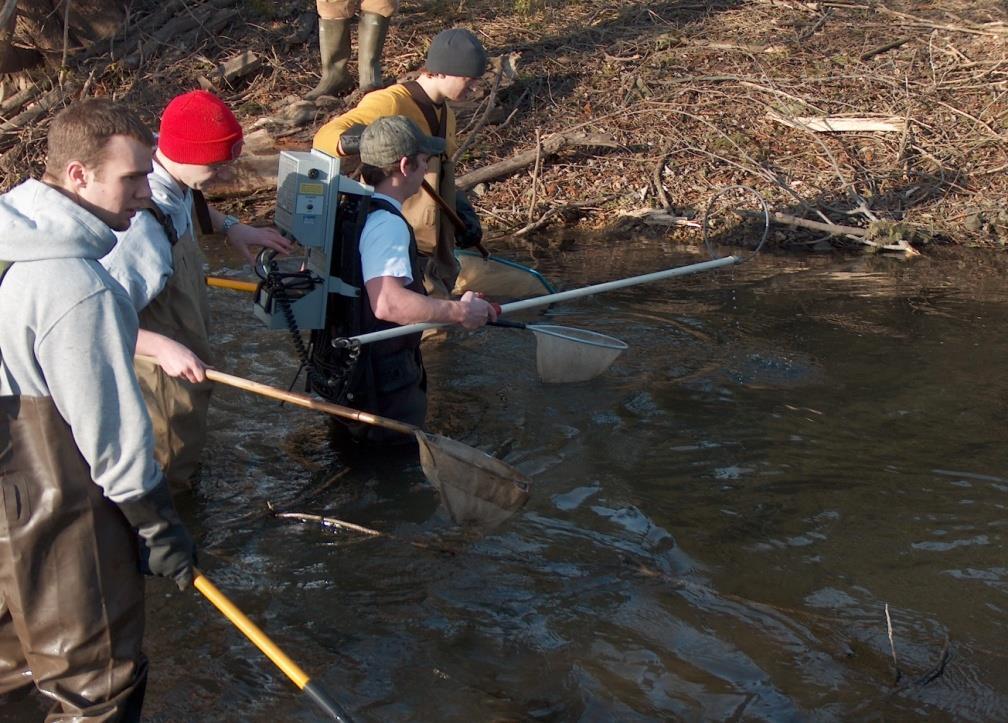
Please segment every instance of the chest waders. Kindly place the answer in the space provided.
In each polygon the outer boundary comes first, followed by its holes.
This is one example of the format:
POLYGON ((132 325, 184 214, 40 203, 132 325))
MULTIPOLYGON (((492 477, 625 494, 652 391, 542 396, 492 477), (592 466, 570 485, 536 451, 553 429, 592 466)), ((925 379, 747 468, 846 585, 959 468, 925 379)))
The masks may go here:
MULTIPOLYGON (((134 364, 137 376, 152 422, 155 440, 155 456, 172 487, 187 487, 198 469, 207 434, 207 414, 213 384, 208 381, 196 385, 183 379, 168 376, 157 364, 137 360, 134 364)), ((161 224, 172 246, 173 271, 164 288, 139 314, 140 328, 161 334, 186 346, 204 362, 210 363, 211 357, 208 329, 208 301, 203 270, 204 259, 195 235, 191 230, 178 238, 170 218, 155 206, 148 209, 161 224)), ((195 207, 198 214, 201 206, 197 200, 195 207)))
POLYGON ((0 396, 0 645, 0 694, 32 683, 54 703, 47 720, 71 718, 90 721, 139 720, 147 677, 147 662, 141 651, 144 622, 144 587, 138 568, 137 543, 134 532, 116 506, 105 498, 78 449, 70 429, 50 397, 0 396))

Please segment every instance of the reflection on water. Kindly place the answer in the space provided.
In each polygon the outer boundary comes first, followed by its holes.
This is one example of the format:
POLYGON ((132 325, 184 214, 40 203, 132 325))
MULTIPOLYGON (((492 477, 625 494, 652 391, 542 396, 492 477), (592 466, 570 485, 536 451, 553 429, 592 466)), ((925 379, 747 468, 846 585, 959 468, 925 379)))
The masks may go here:
MULTIPOLYGON (((915 260, 764 257, 734 269, 627 289, 520 316, 623 338, 631 346, 605 375, 584 385, 544 386, 536 379, 534 337, 506 328, 452 335, 425 350, 432 383, 430 428, 495 454, 534 478, 533 498, 522 512, 484 538, 455 528, 441 511, 413 456, 365 457, 330 448, 325 419, 223 388, 215 395, 211 452, 200 489, 180 502, 201 543, 203 564, 217 584, 361 720, 424 721, 523 720, 570 721, 700 719, 824 720, 926 718, 992 721, 1008 717, 1005 640, 1008 576, 1005 549, 1008 298, 996 257, 915 260), (270 517, 265 502, 296 511, 330 515, 389 533, 377 538, 270 517)), ((314 708, 206 604, 156 580, 149 585, 151 679, 146 710, 151 720, 315 720, 314 708)), ((536 264, 565 289, 692 262, 698 258, 656 243, 583 239, 560 250, 535 248, 536 264)), ((286 386, 297 368, 286 337, 260 329, 234 292, 212 291, 221 369, 286 386)))

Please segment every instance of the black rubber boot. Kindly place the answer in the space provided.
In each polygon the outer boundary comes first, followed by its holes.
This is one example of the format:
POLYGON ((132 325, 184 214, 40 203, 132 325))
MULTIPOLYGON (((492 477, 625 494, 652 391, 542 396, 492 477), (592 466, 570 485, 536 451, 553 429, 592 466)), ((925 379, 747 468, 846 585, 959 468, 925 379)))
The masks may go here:
POLYGON ((319 18, 319 41, 321 61, 321 78, 317 86, 304 97, 309 100, 313 100, 323 95, 334 95, 351 89, 352 82, 345 69, 350 56, 350 20, 329 20, 319 18))
POLYGON ((377 13, 361 12, 358 27, 358 61, 359 87, 363 92, 383 87, 385 84, 382 77, 381 60, 383 46, 390 19, 377 13))

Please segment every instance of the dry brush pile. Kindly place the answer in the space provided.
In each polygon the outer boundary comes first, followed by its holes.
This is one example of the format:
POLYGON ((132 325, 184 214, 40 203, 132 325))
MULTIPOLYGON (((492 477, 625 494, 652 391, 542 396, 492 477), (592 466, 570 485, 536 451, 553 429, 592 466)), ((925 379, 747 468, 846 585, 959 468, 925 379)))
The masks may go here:
MULTIPOLYGON (((460 160, 460 184, 470 189, 487 225, 526 237, 543 228, 574 223, 593 228, 645 227, 687 242, 699 241, 698 222, 709 201, 725 186, 746 185, 767 199, 777 218, 771 238, 776 245, 904 251, 939 240, 1002 247, 1008 240, 1008 49, 1005 5, 999 0, 874 1, 724 0, 719 2, 600 0, 519 0, 507 5, 481 0, 403 1, 385 48, 386 72, 401 78, 420 68, 430 36, 454 23, 476 29, 490 52, 506 61, 489 72, 483 96, 459 108, 465 148, 460 160)), ((0 104, 0 169, 5 187, 39 168, 41 142, 50 113, 74 97, 94 93, 120 96, 141 109, 152 123, 168 98, 205 80, 236 108, 243 123, 266 137, 266 168, 274 147, 307 147, 315 128, 355 98, 299 103, 317 68, 311 3, 220 0, 169 0, 161 4, 136 1, 117 40, 66 54, 66 65, 37 72, 21 92, 0 104), (217 66, 245 50, 258 58, 246 75, 225 79, 217 66)), ((272 190, 252 184, 234 201, 268 215, 272 190)), ((745 234, 745 226, 732 228, 732 239, 745 234)))

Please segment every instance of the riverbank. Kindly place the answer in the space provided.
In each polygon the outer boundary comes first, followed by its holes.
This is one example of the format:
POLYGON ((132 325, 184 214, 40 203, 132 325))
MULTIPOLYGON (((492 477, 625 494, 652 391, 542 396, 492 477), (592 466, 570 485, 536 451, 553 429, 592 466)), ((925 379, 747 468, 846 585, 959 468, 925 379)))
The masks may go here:
MULTIPOLYGON (((687 3, 525 0, 448 3, 405 0, 391 26, 385 49, 386 73, 401 79, 420 68, 429 38, 445 26, 464 25, 477 30, 491 54, 506 60, 489 73, 480 97, 458 109, 464 152, 459 159, 460 184, 468 188, 490 232, 534 239, 544 229, 567 225, 622 232, 631 226, 678 242, 698 243, 703 211, 721 187, 743 185, 759 193, 779 215, 769 239, 771 245, 801 249, 922 250, 937 242, 1001 248, 1008 242, 1008 30, 1003 3, 995 1, 882 2, 770 0, 687 3)), ((246 128, 259 131, 252 149, 266 159, 277 147, 306 148, 317 128, 356 97, 304 104, 298 98, 313 85, 318 61, 311 8, 304 2, 174 1, 146 10, 140 1, 111 53, 70 54, 63 77, 64 94, 112 93, 145 110, 150 122, 171 95, 197 86, 201 77, 233 105, 246 128), (224 81, 214 66, 244 51, 252 51, 258 62, 246 75, 224 81), (165 33, 165 21, 155 22, 171 10, 178 32, 165 33)), ((5 189, 29 171, 38 172, 47 116, 61 105, 55 102, 22 127, 6 127, 0 168, 5 189)), ((265 220, 271 216, 274 190, 252 183, 227 202, 265 220)), ((718 240, 733 241, 753 230, 722 225, 718 240)), ((41 85, 57 79, 53 70, 35 75, 41 85)), ((32 107, 4 104, 5 117, 32 107)))

